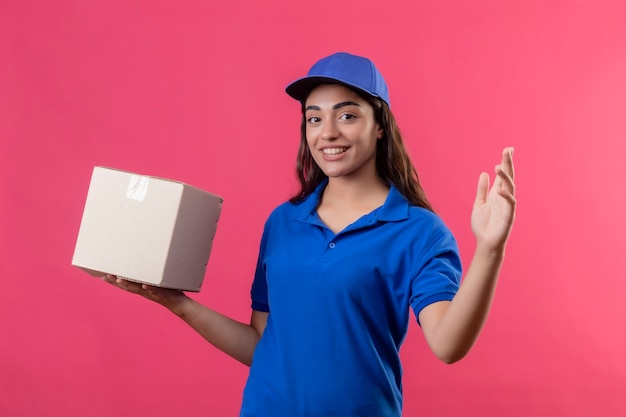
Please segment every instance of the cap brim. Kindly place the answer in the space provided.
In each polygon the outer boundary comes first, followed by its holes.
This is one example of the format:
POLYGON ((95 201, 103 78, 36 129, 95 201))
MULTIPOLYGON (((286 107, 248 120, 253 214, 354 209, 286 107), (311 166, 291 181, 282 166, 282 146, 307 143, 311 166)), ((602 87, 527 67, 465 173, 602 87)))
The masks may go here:
POLYGON ((373 96, 372 94, 356 86, 337 78, 318 76, 307 76, 293 82, 286 87, 287 94, 298 101, 303 102, 313 88, 323 84, 337 84, 344 85, 352 89, 362 92, 368 96, 373 96))

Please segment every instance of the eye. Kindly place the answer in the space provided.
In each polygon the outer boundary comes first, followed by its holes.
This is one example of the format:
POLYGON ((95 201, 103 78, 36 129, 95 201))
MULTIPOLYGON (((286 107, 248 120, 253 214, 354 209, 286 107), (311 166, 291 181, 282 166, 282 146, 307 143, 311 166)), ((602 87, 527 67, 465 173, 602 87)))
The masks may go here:
POLYGON ((312 116, 307 119, 307 122, 312 124, 317 123, 321 120, 319 117, 315 116, 312 116))
POLYGON ((339 116, 340 120, 348 120, 355 119, 356 117, 355 115, 348 113, 344 113, 339 116))

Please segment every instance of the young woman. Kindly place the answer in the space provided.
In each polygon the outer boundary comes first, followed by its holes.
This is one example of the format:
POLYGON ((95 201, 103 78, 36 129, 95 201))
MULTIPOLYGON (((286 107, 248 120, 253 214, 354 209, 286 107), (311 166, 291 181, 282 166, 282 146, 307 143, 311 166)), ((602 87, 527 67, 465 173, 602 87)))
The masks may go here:
POLYGON ((164 305, 215 346, 251 368, 244 393, 241 416, 338 416, 401 416, 402 396, 399 350, 407 330, 412 309, 434 354, 447 364, 460 360, 468 353, 479 334, 488 315, 515 212, 512 148, 504 149, 492 187, 487 173, 480 174, 471 222, 476 239, 475 254, 461 284, 461 264, 455 238, 431 208, 406 151, 390 108, 387 88, 384 79, 370 59, 339 52, 317 62, 306 76, 287 86, 287 93, 301 102, 303 118, 297 171, 301 184, 301 192, 272 212, 264 228, 252 291, 252 311, 250 323, 240 323, 197 303, 181 292, 137 284, 106 275, 105 281, 164 305))

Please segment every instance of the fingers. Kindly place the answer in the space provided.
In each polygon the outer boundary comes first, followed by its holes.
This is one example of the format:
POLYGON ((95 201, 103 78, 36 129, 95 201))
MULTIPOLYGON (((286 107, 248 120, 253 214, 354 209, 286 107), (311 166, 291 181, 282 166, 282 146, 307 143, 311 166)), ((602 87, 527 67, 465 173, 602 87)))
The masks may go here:
POLYGON ((515 176, 514 173, 513 157, 514 149, 513 147, 508 147, 503 149, 502 155, 502 159, 501 164, 502 168, 507 175, 513 180, 515 176))
POLYGON ((515 207, 516 202, 515 195, 515 189, 513 157, 514 147, 508 147, 503 150, 502 157, 502 161, 500 165, 496 166, 497 184, 496 190, 498 195, 508 201, 511 206, 515 207))
POLYGON ((129 292, 139 294, 143 288, 142 284, 126 280, 122 278, 112 275, 108 274, 103 276, 103 280, 117 287, 129 292))
POLYGON ((503 149, 501 163, 495 167, 496 174, 495 187, 499 195, 508 194, 514 195, 515 192, 513 156, 514 148, 512 147, 508 147, 503 149))
POLYGON ((486 201, 489 189, 489 181, 490 183, 489 175, 484 171, 479 177, 476 194, 476 198, 474 203, 475 207, 479 207, 485 203, 486 201))
MULTIPOLYGON (((495 167, 496 178, 495 178, 491 192, 495 192, 499 196, 507 200, 511 205, 515 206, 515 190, 513 157, 514 147, 505 147, 502 152, 502 160, 500 164, 495 167)), ((489 188, 490 184, 489 174, 482 172, 479 178, 474 206, 479 207, 487 201, 490 192, 489 188)))
POLYGON ((116 277, 108 274, 103 276, 102 275, 102 279, 106 282, 110 284, 115 284, 116 277))
POLYGON ((507 200, 510 204, 514 206, 516 201, 515 198, 515 184, 512 177, 507 173, 502 165, 497 165, 496 170, 497 180, 494 186, 498 195, 499 196, 507 200))
POLYGON ((113 275, 108 274, 102 277, 102 279, 110 284, 127 292, 139 295, 149 300, 165 305, 185 296, 182 291, 162 288, 148 284, 130 281, 113 275))

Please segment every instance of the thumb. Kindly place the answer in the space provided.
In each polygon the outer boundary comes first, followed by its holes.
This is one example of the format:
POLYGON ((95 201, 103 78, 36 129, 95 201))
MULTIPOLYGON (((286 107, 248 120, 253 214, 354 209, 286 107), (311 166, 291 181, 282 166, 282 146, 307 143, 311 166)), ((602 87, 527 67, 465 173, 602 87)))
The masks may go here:
POLYGON ((488 193, 490 179, 488 174, 486 172, 482 172, 479 177, 478 182, 476 194, 476 198, 474 204, 475 208, 482 206, 486 201, 488 193))

